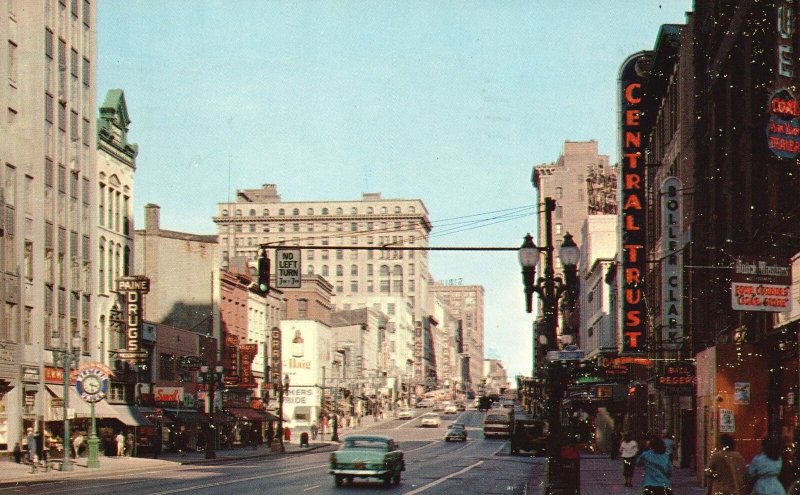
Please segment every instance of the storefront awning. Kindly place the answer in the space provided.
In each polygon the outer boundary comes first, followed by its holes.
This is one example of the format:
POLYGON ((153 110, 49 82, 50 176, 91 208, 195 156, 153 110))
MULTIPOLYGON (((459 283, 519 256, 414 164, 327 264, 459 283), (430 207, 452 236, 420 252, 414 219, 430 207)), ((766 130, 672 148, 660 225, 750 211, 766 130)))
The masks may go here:
POLYGON ((120 405, 114 404, 116 405, 110 405, 117 413, 119 421, 128 426, 151 426, 154 424, 146 418, 140 411, 138 407, 134 405, 126 405, 124 404, 120 405))
POLYGON ((226 412, 237 419, 241 419, 253 421, 262 421, 266 419, 266 413, 264 411, 260 411, 249 408, 226 408, 226 412))
POLYGON ((208 423, 210 421, 208 416, 195 410, 185 409, 181 409, 165 408, 164 411, 169 417, 180 423, 208 423))
MULTIPOLYGON (((69 387, 69 400, 68 409, 73 410, 76 418, 91 418, 91 404, 83 400, 74 387, 69 387)), ((53 406, 52 398, 57 398, 63 400, 63 385, 46 384, 46 387, 51 396, 50 405, 50 413, 46 416, 46 421, 63 420, 63 409, 53 406)), ((100 419, 120 419, 118 412, 108 404, 105 399, 95 403, 95 418, 100 419)))

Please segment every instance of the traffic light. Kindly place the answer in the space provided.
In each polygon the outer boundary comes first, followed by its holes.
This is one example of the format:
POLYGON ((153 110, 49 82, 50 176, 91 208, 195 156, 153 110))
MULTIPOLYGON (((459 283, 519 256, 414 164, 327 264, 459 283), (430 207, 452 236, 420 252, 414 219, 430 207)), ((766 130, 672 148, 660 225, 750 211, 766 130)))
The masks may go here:
POLYGON ((261 256, 258 260, 258 282, 259 290, 265 293, 268 293, 270 289, 269 283, 270 275, 270 261, 267 256, 266 251, 263 251, 261 256))

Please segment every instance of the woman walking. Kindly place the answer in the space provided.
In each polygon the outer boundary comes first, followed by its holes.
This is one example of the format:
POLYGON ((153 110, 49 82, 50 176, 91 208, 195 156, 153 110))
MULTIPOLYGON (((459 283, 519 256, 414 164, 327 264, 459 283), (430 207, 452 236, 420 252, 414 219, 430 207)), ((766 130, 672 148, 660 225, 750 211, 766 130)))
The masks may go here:
POLYGON ((642 495, 672 495, 671 485, 672 464, 666 451, 663 439, 658 436, 653 436, 650 440, 649 445, 649 449, 643 452, 637 460, 637 464, 645 467, 645 475, 642 487, 642 495))
POLYGON ((745 480, 746 467, 744 459, 741 454, 735 451, 735 441, 733 437, 727 434, 723 434, 720 438, 720 448, 712 455, 706 470, 707 475, 710 479, 709 495, 744 495, 746 483, 745 480))
POLYGON ((624 439, 619 448, 619 453, 623 460, 623 474, 625 482, 625 486, 628 487, 632 486, 632 479, 634 471, 634 464, 636 456, 638 453, 638 444, 633 438, 632 434, 629 432, 624 435, 624 439))
POLYGON ((769 438, 763 438, 761 446, 763 450, 753 458, 748 468, 747 473, 750 480, 754 482, 752 495, 786 495, 786 492, 778 479, 782 466, 781 449, 777 439, 769 438))

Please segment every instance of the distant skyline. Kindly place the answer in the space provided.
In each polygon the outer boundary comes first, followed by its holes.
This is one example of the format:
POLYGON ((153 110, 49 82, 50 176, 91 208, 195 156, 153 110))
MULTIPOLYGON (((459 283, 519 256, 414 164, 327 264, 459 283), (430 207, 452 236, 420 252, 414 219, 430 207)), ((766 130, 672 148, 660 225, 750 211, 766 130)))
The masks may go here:
MULTIPOLYGON (((162 228, 201 234, 216 233, 212 218, 218 203, 235 200, 235 190, 275 183, 284 201, 357 200, 366 192, 380 192, 383 198, 419 198, 426 204, 433 226, 431 246, 519 246, 525 234, 536 230, 536 197, 531 181, 532 165, 558 160, 564 141, 598 140, 599 150, 616 162, 616 79, 620 64, 633 52, 653 48, 661 24, 683 24, 692 0, 410 1, 308 1, 101 0, 98 5, 98 106, 113 87, 124 90, 131 120, 129 139, 139 145, 134 193, 137 228, 144 226, 144 204, 160 204, 162 228)), ((504 363, 513 384, 513 375, 531 373, 531 326, 535 315, 525 314, 519 263, 515 253, 431 252, 429 269, 437 280, 456 279, 485 286, 485 348, 504 363)))

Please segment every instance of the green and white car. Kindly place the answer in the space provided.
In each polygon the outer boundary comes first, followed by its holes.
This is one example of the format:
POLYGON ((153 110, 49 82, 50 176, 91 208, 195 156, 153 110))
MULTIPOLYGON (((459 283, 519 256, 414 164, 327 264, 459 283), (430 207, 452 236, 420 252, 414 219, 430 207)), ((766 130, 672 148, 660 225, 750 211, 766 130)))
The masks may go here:
POLYGON ((404 457, 395 441, 390 437, 378 435, 350 435, 344 438, 343 443, 339 450, 331 454, 329 459, 330 467, 329 473, 334 475, 335 485, 339 488, 346 481, 351 484, 354 478, 368 478, 372 477, 382 479, 386 485, 399 483, 401 478, 401 472, 405 470, 404 457))

